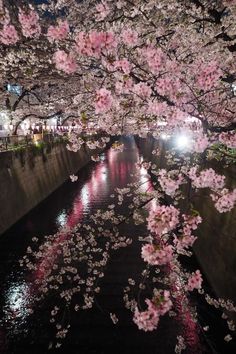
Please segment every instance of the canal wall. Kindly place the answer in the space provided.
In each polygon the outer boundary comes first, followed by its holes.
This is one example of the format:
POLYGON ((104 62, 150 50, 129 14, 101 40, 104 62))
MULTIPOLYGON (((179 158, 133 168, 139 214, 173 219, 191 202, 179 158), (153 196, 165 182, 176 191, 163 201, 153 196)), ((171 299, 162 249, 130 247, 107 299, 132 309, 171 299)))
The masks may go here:
POLYGON ((49 195, 68 179, 69 175, 74 174, 91 160, 91 155, 102 151, 100 150, 90 150, 83 145, 81 149, 77 152, 72 152, 67 150, 64 143, 59 143, 53 146, 48 146, 41 148, 34 147, 15 151, 6 151, 0 153, 0 235, 49 195))
MULTIPOLYGON (((199 191, 196 197, 193 201, 194 207, 199 211, 203 218, 203 221, 198 230, 198 238, 194 245, 194 252, 203 271, 207 279, 217 296, 227 299, 232 299, 236 304, 236 208, 227 213, 219 213, 214 206, 208 192, 204 189, 199 191)), ((145 139, 137 139, 137 144, 141 153, 146 159, 151 161, 161 168, 165 168, 165 151, 170 143, 154 139, 150 136, 145 139), (159 156, 152 154, 152 151, 157 149, 161 152, 159 156)), ((228 169, 224 169, 220 164, 216 162, 213 167, 217 170, 217 172, 226 176, 227 183, 227 187, 231 189, 236 187, 236 165, 228 169)))

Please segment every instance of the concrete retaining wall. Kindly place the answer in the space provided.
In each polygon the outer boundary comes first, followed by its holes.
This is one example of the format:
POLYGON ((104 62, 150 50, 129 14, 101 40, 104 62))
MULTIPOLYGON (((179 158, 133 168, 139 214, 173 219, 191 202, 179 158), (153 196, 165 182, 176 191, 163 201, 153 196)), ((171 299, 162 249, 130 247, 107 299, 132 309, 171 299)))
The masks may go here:
POLYGON ((69 175, 75 173, 86 164, 90 161, 91 154, 94 154, 94 150, 91 151, 83 146, 78 152, 71 152, 66 149, 65 145, 61 143, 52 147, 49 151, 45 148, 35 154, 31 148, 17 153, 10 151, 0 153, 0 235, 28 212, 60 186, 64 181, 68 179, 69 175))
MULTIPOLYGON (((194 245, 194 251, 207 279, 217 295, 226 299, 232 299, 236 304, 236 208, 227 213, 219 213, 215 208, 211 200, 208 196, 209 192, 203 189, 199 191, 194 201, 194 206, 199 211, 203 218, 203 222, 198 230, 198 238, 194 245)), ((147 139, 137 139, 137 144, 145 159, 150 160, 161 168, 165 168, 165 152, 168 142, 159 141, 149 136, 147 139), (152 155, 152 151, 158 148, 161 152, 160 156, 152 155)), ((236 167, 234 166, 229 169, 223 169, 219 162, 213 165, 217 172, 226 176, 227 186, 230 189, 236 187, 236 167)))

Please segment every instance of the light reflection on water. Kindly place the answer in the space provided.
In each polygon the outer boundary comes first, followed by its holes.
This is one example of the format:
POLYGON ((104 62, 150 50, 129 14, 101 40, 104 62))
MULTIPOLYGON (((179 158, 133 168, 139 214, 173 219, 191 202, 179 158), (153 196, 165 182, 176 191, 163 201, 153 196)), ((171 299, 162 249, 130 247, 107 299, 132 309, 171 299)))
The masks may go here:
POLYGON ((30 291, 30 286, 25 281, 21 281, 23 282, 12 283, 5 293, 5 305, 3 309, 4 319, 8 327, 16 334, 20 333, 25 325, 27 324, 27 318, 32 312, 32 307, 33 297, 30 291))
MULTIPOLYGON (((135 180, 132 175, 136 171, 135 164, 139 158, 138 150, 132 141, 128 159, 124 158, 125 152, 115 151, 111 149, 100 155, 100 162, 94 164, 87 179, 80 181, 80 170, 77 174, 79 178, 77 182, 73 183, 74 192, 72 200, 67 201, 65 197, 65 208, 64 204, 54 217, 54 222, 58 231, 68 226, 72 228, 86 217, 89 217, 90 213, 98 208, 108 205, 109 197, 114 191, 116 187, 123 188, 128 183, 135 180)), ((12 325, 11 331, 19 331, 15 329, 27 323, 27 317, 32 313, 34 304, 34 292, 27 280, 17 281, 17 276, 22 273, 17 271, 7 279, 8 286, 4 294, 5 299, 4 312, 4 319, 7 323, 9 329, 12 325)), ((44 255, 44 256, 37 265, 37 270, 32 274, 39 279, 47 276, 42 269, 55 262, 58 245, 67 239, 66 234, 61 233, 55 239, 52 246, 44 255)), ((147 171, 143 169, 140 176, 141 188, 145 188, 143 184, 144 180, 147 179, 147 171)), ((47 211, 43 210, 40 216, 45 224, 47 221, 47 211)), ((31 237, 35 236, 34 233, 31 237)))
MULTIPOLYGON (((78 181, 74 183, 70 182, 56 192, 56 194, 48 199, 46 207, 42 207, 39 212, 31 215, 30 222, 25 223, 21 236, 16 231, 15 240, 19 243, 19 236, 24 238, 24 232, 29 232, 29 238, 39 235, 36 234, 38 228, 42 227, 43 231, 42 234, 52 234, 68 226, 72 228, 85 219, 86 219, 98 209, 105 209, 107 205, 115 202, 109 198, 114 192, 115 187, 124 188, 127 184, 135 181, 140 183, 140 192, 153 191, 153 186, 147 175, 147 170, 143 167, 138 170, 138 174, 135 178, 133 175, 137 170, 135 164, 139 159, 139 153, 137 148, 132 139, 128 139, 128 146, 124 152, 115 151, 111 149, 102 155, 100 161, 89 166, 78 172, 78 181), (50 207, 54 208, 57 203, 57 195, 61 196, 58 203, 58 207, 49 214, 50 207), (83 175, 84 171, 88 174, 83 175)), ((34 307, 34 297, 36 296, 28 280, 22 280, 21 273, 16 270, 12 277, 8 277, 5 284, 6 288, 4 294, 5 299, 4 310, 4 318, 8 328, 12 335, 20 333, 22 326, 26 331, 31 329, 27 321, 29 315, 34 307)), ((67 235, 61 232, 53 240, 52 245, 44 254, 42 259, 38 262, 36 271, 32 274, 39 280, 46 277, 45 269, 50 267, 57 263, 57 252, 59 245, 67 241, 67 235)), ((16 249, 16 253, 11 260, 12 264, 16 263, 20 257, 16 249)), ((149 206, 155 208, 156 204, 153 200, 149 206)), ((144 338, 144 334, 139 332, 138 336, 144 338)), ((11 244, 9 244, 9 250, 11 250, 11 244)), ((164 353, 160 350, 160 354, 164 353)))

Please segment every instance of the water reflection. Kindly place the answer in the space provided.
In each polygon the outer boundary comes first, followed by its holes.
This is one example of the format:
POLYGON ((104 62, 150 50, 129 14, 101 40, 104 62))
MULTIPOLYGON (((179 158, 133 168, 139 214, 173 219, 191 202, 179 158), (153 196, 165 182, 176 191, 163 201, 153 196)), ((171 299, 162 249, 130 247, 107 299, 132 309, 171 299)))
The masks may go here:
POLYGON ((58 228, 63 227, 65 226, 67 222, 67 217, 66 212, 65 210, 61 210, 63 211, 57 216, 56 221, 58 228))
MULTIPOLYGON (((47 247, 47 241, 39 237, 39 245, 41 244, 42 255, 33 271, 33 276, 39 283, 45 280, 49 272, 61 262, 60 255, 60 249, 70 241, 70 233, 66 232, 67 228, 73 228, 79 223, 89 219, 98 209, 104 209, 115 200, 109 197, 114 193, 114 188, 123 188, 132 182, 139 182, 141 192, 153 191, 153 186, 144 167, 138 170, 134 163, 141 162, 138 150, 133 139, 126 139, 126 146, 124 152, 115 151, 111 149, 102 155, 100 161, 83 170, 88 170, 87 176, 83 177, 83 171, 78 172, 78 181, 74 183, 71 182, 56 193, 61 194, 56 211, 49 214, 48 209, 55 204, 56 194, 48 203, 47 208, 41 208, 39 213, 31 214, 30 223, 30 230, 29 234, 31 238, 35 236, 34 225, 43 224, 48 226, 44 234, 56 234, 50 242, 50 247, 47 247), (71 194, 64 194, 70 190, 71 194), (135 171, 139 173, 134 175, 135 171)), ((90 339, 97 344, 100 340, 99 336, 104 339, 104 332, 109 333, 105 342, 110 340, 112 352, 117 353, 115 344, 124 339, 123 345, 127 348, 132 344, 138 343, 136 353, 156 352, 156 333, 148 335, 139 331, 130 321, 131 314, 127 310, 124 316, 126 322, 123 328, 117 330, 113 328, 111 323, 102 322, 101 326, 96 325, 98 315, 100 320, 101 314, 94 309, 93 313, 86 313, 79 324, 79 330, 76 329, 75 341, 80 334, 83 342, 83 331, 87 331, 85 336, 88 343, 90 339), (95 324, 93 326, 93 316, 95 316, 95 324), (89 324, 86 328, 86 319, 89 324), (145 349, 146 345, 150 350, 145 349)), ((7 278, 4 296, 4 319, 12 335, 19 333, 20 323, 27 331, 31 325, 28 317, 35 305, 34 299, 37 295, 31 285, 30 279, 25 275, 25 280, 20 276, 16 265, 16 270, 13 276, 7 278)), ((127 271, 135 276, 143 266, 137 263, 137 254, 140 260, 140 245, 138 244, 131 253, 125 253, 124 260, 117 263, 110 277, 111 279, 106 286, 112 293, 114 287, 127 280, 127 271), (125 260, 130 261, 131 269, 127 270, 125 260), (126 277, 125 280, 120 278, 120 274, 126 277), (117 281, 114 285, 114 277, 117 281)), ((173 339, 176 328, 169 328, 168 318, 165 323, 159 330, 161 334, 158 338, 158 353, 173 354, 173 339), (166 339, 170 337, 170 331, 173 337, 167 343, 166 339)), ((80 351, 84 353, 106 353, 102 343, 100 351, 80 351)), ((14 265, 19 257, 16 249, 11 261, 14 265)), ((105 304, 109 303, 113 304, 114 296, 105 297, 105 304)), ((148 205, 152 208, 156 207, 155 201, 151 201, 148 205)), ((19 243, 19 236, 16 232, 15 239, 19 243)), ((123 302, 123 293, 120 298, 123 302)), ((11 243, 8 248, 11 250, 11 243)), ((39 351, 40 354, 46 351, 39 351)), ((37 337, 35 341, 37 347, 37 337)))
POLYGON ((4 320, 8 328, 11 328, 11 332, 13 331, 14 334, 19 334, 27 323, 27 318, 32 312, 32 304, 33 298, 30 292, 30 287, 25 281, 20 282, 12 283, 5 293, 5 304, 3 308, 4 320))

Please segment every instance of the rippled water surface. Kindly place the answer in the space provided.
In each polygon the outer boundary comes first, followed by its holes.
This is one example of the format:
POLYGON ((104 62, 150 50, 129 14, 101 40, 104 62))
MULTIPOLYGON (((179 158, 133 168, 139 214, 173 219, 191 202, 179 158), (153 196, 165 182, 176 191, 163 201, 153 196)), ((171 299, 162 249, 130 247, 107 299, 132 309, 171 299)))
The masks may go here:
MULTIPOLYGON (((48 320, 52 305, 56 305, 54 298, 46 297, 45 301, 39 303, 34 300, 37 296, 32 285, 32 279, 25 269, 19 266, 19 261, 24 254, 33 237, 37 237, 43 243, 43 236, 55 233, 62 227, 67 226, 73 227, 80 222, 88 221, 98 208, 103 209, 113 201, 111 197, 116 187, 123 188, 130 182, 139 181, 143 188, 152 188, 151 183, 148 179, 145 170, 141 169, 137 176, 132 176, 136 169, 135 164, 139 158, 139 153, 133 138, 122 138, 126 149, 122 152, 117 152, 110 149, 101 155, 101 161, 97 163, 91 163, 78 173, 79 178, 76 184, 68 181, 1 237, 0 243, 1 261, 0 271, 1 301, 0 353, 40 353, 55 352, 50 348, 54 338, 54 330, 48 320)), ((184 321, 166 316, 161 319, 158 330, 151 333, 140 332, 132 322, 131 313, 123 307, 123 288, 127 283, 128 278, 137 278, 142 266, 140 259, 140 242, 134 240, 133 244, 126 248, 118 250, 111 258, 105 271, 105 276, 100 284, 102 291, 96 298, 94 308, 71 314, 69 309, 65 309, 65 316, 70 318, 71 328, 69 334, 57 352, 69 353, 110 354, 118 353, 153 354, 173 354, 177 335, 185 331, 190 331, 189 335, 192 339, 191 351, 185 352, 192 354, 223 352, 221 347, 215 351, 206 344, 205 340, 196 328, 189 328, 184 321), (110 312, 115 313, 119 319, 118 325, 114 325, 110 318, 110 312)), ((43 262, 60 262, 52 251, 44 254, 43 262)), ((57 251, 57 242, 64 241, 56 239, 52 250, 57 251)), ((35 272, 34 277, 42 278, 43 274, 35 272)), ((231 351, 229 346, 226 353, 231 351)))

